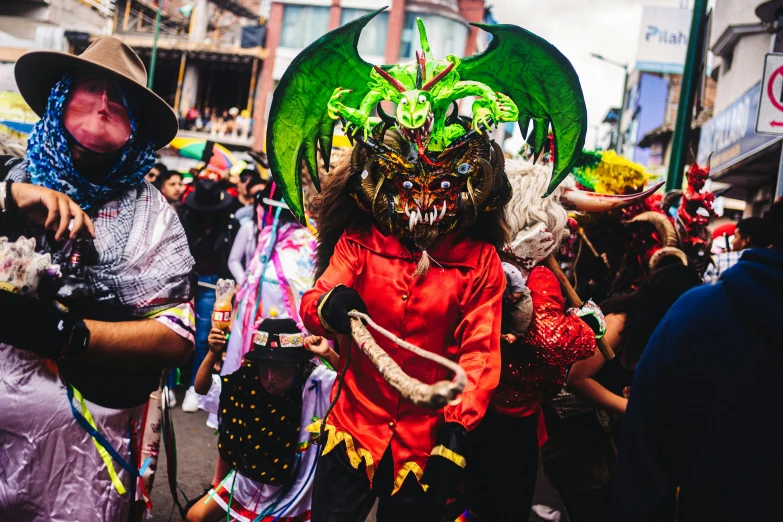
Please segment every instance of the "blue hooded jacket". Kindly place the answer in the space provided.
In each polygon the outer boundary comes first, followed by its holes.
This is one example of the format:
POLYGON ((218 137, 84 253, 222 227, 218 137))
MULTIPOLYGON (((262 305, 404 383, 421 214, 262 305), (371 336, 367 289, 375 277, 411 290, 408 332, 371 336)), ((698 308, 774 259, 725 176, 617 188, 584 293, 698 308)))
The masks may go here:
POLYGON ((761 521, 782 520, 780 498, 783 493, 783 433, 779 428, 783 423, 783 249, 748 250, 734 267, 726 272, 718 284, 701 286, 684 294, 665 316, 652 337, 636 369, 622 435, 614 480, 612 520, 618 522, 656 521, 761 521))

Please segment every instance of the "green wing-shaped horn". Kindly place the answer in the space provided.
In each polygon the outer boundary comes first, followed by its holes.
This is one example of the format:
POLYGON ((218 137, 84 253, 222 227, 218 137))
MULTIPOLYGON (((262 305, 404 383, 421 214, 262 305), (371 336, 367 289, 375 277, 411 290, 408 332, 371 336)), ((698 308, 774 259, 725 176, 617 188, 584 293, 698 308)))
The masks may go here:
POLYGON ((327 107, 330 98, 336 88, 351 89, 341 100, 349 107, 358 106, 369 89, 368 85, 372 65, 362 60, 357 51, 357 46, 361 31, 371 19, 386 8, 370 13, 328 33, 303 50, 292 62, 281 79, 275 91, 270 112, 267 136, 267 153, 271 172, 291 210, 300 222, 305 223, 304 205, 302 192, 301 167, 303 158, 315 186, 320 190, 317 168, 316 142, 320 146, 323 159, 327 167, 331 153, 333 133, 336 122, 329 117, 327 107))
POLYGON ((550 194, 569 173, 584 145, 587 126, 586 108, 578 76, 569 60, 549 42, 522 28, 512 25, 497 25, 471 24, 492 34, 493 38, 485 51, 463 59, 457 69, 460 79, 483 82, 496 91, 507 95, 516 103, 520 114, 519 122, 523 136, 527 135, 529 122, 532 117, 535 124, 534 132, 536 153, 540 151, 550 121, 555 139, 553 165, 553 175, 546 194, 550 194))

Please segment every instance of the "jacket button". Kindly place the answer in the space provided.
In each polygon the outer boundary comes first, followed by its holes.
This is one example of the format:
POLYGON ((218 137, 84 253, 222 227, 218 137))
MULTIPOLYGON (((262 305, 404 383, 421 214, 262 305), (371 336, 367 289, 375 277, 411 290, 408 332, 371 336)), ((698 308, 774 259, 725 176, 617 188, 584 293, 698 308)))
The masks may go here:
POLYGON ((408 300, 408 296, 409 295, 405 294, 402 297, 403 302, 408 300))
POLYGON ((390 429, 394 429, 394 422, 389 422, 388 425, 390 429))

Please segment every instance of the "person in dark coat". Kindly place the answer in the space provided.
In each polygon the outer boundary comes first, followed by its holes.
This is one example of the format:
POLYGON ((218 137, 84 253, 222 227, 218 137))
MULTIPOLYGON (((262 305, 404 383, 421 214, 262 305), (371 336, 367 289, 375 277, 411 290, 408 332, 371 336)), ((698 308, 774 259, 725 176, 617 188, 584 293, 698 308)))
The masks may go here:
POLYGON ((756 521, 780 519, 779 496, 783 455, 780 449, 779 414, 783 400, 783 320, 783 202, 777 202, 766 218, 776 234, 772 248, 747 250, 737 264, 725 273, 718 283, 691 290, 677 301, 654 333, 637 367, 620 444, 612 506, 613 521, 629 522, 652 521, 756 521))

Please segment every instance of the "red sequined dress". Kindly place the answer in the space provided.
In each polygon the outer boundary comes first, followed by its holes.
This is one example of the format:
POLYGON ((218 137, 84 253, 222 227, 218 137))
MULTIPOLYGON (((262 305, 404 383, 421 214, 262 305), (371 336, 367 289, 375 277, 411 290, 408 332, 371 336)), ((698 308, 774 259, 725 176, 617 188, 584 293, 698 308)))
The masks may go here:
POLYGON ((558 280, 550 270, 542 266, 537 266, 531 270, 527 283, 533 304, 533 318, 526 334, 514 344, 502 343, 502 363, 500 383, 493 395, 490 406, 497 413, 509 416, 524 417, 537 412, 541 402, 557 394, 563 386, 567 368, 578 361, 592 356, 596 347, 595 335, 588 325, 574 315, 567 315, 565 301, 558 280))

